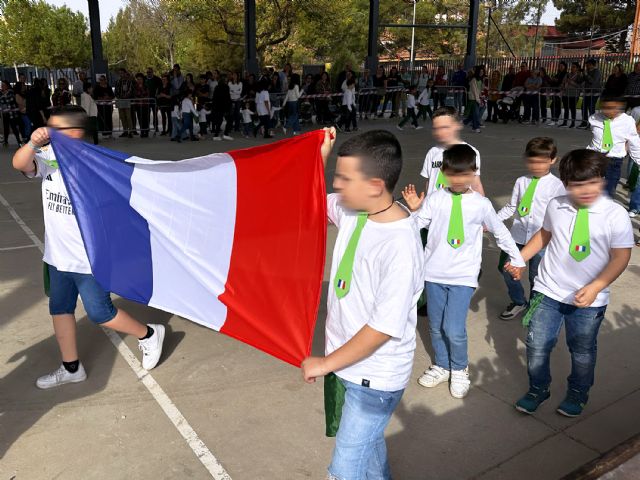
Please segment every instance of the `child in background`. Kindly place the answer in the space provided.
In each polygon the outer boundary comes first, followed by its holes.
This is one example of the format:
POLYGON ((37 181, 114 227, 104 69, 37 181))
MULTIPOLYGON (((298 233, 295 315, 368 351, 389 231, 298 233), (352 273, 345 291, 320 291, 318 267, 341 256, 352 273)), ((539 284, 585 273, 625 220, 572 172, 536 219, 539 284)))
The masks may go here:
POLYGON ((427 84, 427 88, 423 89, 419 96, 417 101, 419 110, 418 116, 422 116, 423 121, 426 121, 426 117, 428 113, 430 120, 433 116, 433 112, 431 106, 432 98, 431 100, 433 84, 433 80, 429 80, 427 84))
POLYGON ((243 131, 243 137, 247 139, 254 126, 253 119, 254 112, 250 108, 250 102, 245 100, 244 107, 241 111, 243 131))
MULTIPOLYGON (((536 137, 529 141, 525 149, 525 161, 530 174, 518 178, 513 189, 511 201, 498 212, 498 218, 503 221, 515 216, 511 230, 511 234, 520 250, 541 227, 548 204, 554 198, 565 194, 565 190, 561 180, 551 173, 551 169, 557 158, 557 148, 552 138, 544 137, 536 137)), ((524 290, 520 281, 514 280, 509 273, 500 268, 503 274, 511 302, 500 315, 501 320, 510 320, 515 318, 527 309, 528 303, 524 290)), ((539 264, 544 254, 544 249, 529 260, 529 277, 530 291, 533 290, 534 280, 537 276, 539 264)), ((500 265, 502 266, 506 260, 506 254, 502 251, 500 265)))
POLYGON ((353 126, 353 130, 357 132, 357 106, 355 100, 355 78, 351 77, 346 80, 346 84, 342 99, 341 115, 336 127, 340 129, 344 128, 344 132, 351 132, 351 126, 353 126))
POLYGON ((409 86, 409 92, 407 95, 407 114, 400 122, 397 126, 398 130, 403 130, 403 126, 411 119, 412 124, 416 130, 422 129, 424 127, 419 126, 416 114, 416 101, 415 97, 417 89, 415 85, 409 86))
POLYGON ((211 112, 207 107, 207 103, 200 104, 199 113, 199 122, 200 130, 199 134, 201 139, 205 138, 207 134, 207 129, 208 119, 211 112))

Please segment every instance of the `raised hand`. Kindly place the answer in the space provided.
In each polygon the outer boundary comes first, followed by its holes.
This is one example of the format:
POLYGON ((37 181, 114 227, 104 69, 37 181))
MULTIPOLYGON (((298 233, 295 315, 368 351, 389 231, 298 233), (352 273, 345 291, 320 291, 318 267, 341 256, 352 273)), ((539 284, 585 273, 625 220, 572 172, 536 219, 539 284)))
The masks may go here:
POLYGON ((410 184, 402 190, 402 195, 410 210, 415 211, 419 209, 425 197, 425 193, 421 192, 419 196, 417 193, 414 184, 410 184))

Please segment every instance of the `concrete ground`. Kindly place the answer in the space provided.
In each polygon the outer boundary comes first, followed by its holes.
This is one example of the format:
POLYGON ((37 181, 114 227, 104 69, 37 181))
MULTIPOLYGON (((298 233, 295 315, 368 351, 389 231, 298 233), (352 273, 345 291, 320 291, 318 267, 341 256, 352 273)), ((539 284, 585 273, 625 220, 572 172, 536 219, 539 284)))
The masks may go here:
MULTIPOLYGON (((44 239, 39 183, 28 181, 9 167, 14 147, 0 151, 0 256, 0 479, 133 479, 230 478, 235 480, 323 478, 335 441, 324 437, 323 384, 304 385, 299 370, 241 343, 170 314, 121 300, 115 302, 143 321, 167 324, 168 331, 162 363, 142 380, 101 330, 90 323, 79 306, 78 334, 81 356, 89 375, 87 382, 42 392, 33 385, 36 377, 58 366, 59 357, 41 281, 41 253, 33 244, 44 239), (207 448, 224 467, 227 476, 212 463, 207 448), (195 433, 185 433, 187 421, 195 433), (167 409, 167 399, 178 410, 167 409), (155 399, 161 399, 169 417, 155 399), (23 226, 35 233, 30 239, 23 226)), ((444 386, 428 391, 414 381, 430 362, 431 349, 425 318, 421 317, 413 378, 386 432, 392 470, 396 479, 557 479, 640 432, 640 365, 637 355, 640 338, 640 305, 637 292, 640 269, 640 249, 634 251, 630 267, 614 285, 612 299, 600 336, 596 384, 583 417, 571 420, 554 413, 563 394, 570 364, 566 345, 560 340, 552 359, 554 379, 551 398, 534 417, 518 414, 511 405, 527 388, 523 329, 517 321, 503 322, 497 316, 507 303, 506 289, 497 271, 498 251, 492 239, 485 239, 484 274, 472 302, 468 320, 472 389, 465 400, 454 400, 444 386)), ((534 135, 551 135, 557 140, 561 152, 588 144, 587 131, 490 124, 480 134, 464 133, 482 154, 482 177, 487 194, 498 208, 508 199, 515 178, 525 172, 521 157, 526 141, 534 135)), ((170 143, 164 136, 159 138, 110 140, 105 146, 149 158, 183 159, 216 151, 246 147, 263 142, 255 139, 226 142, 170 143)), ((433 143, 428 129, 397 132, 389 120, 364 122, 362 128, 389 128, 399 135, 404 149, 405 167, 400 183, 423 183, 418 174, 426 151, 433 143)), ((313 350, 322 353, 325 300, 323 295, 313 350)), ((125 345, 138 355, 134 338, 124 338, 125 345)), ((328 246, 330 255, 336 230, 329 228, 328 246)), ((330 184, 335 157, 328 164, 327 179, 330 184)), ((264 191, 264 203, 268 206, 269 191, 264 191)), ((627 197, 620 187, 620 201, 627 197)), ((340 133, 338 143, 349 136, 340 133)))

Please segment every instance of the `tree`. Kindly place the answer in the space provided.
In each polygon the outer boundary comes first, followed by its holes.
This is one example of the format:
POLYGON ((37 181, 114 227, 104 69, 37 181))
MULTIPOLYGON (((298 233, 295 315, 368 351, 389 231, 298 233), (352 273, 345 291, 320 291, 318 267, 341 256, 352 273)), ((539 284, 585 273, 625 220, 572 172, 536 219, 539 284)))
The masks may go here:
POLYGON ((557 24, 558 29, 564 33, 580 35, 586 39, 593 35, 622 31, 619 37, 615 50, 621 53, 625 51, 627 36, 627 29, 634 21, 636 2, 632 0, 585 0, 578 2, 571 0, 554 0, 554 5, 562 11, 557 24))
POLYGON ((81 13, 72 11, 68 8, 51 6, 42 0, 35 1, 25 0, 7 0, 1 4, 3 22, 0 22, 0 61, 7 64, 30 63, 51 69, 72 67, 87 66, 90 58, 89 40, 86 19, 81 13))

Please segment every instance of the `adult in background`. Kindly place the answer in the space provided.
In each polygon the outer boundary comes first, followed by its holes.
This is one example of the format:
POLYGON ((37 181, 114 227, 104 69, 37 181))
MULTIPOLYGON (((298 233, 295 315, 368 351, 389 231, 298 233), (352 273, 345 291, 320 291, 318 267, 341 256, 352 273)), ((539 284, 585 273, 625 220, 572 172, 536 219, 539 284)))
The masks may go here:
POLYGON ((496 69, 492 71, 489 82, 488 102, 487 111, 487 120, 494 123, 498 123, 498 113, 497 102, 501 97, 499 92, 502 79, 500 71, 496 69))
POLYGON ((582 113, 582 122, 578 128, 585 129, 589 128, 588 118, 595 113, 596 104, 602 89, 602 79, 600 70, 597 67, 597 62, 593 57, 585 62, 585 69, 583 81, 584 95, 582 113))
POLYGON ((397 89, 400 80, 398 71, 397 67, 393 66, 390 71, 387 77, 386 88, 387 90, 384 99, 382 109, 382 116, 386 110, 388 103, 391 102, 391 113, 389 118, 396 117, 397 113, 397 105, 398 93, 397 89))
POLYGON ((540 67, 539 69, 541 81, 541 91, 539 97, 539 103, 541 119, 542 122, 547 122, 547 108, 551 83, 551 78, 548 73, 545 67, 540 67))
POLYGON ((160 111, 162 124, 162 131, 160 135, 164 136, 168 134, 171 127, 171 117, 170 115, 172 102, 170 78, 168 74, 163 74, 161 78, 161 85, 156 96, 156 102, 160 111))
POLYGON ((4 80, 0 84, 0 110, 2 111, 3 125, 3 129, 5 133, 4 138, 3 146, 8 148, 8 139, 10 128, 16 139, 18 146, 22 145, 19 127, 20 114, 13 89, 8 81, 4 80))
POLYGON ((433 100, 434 106, 434 110, 440 107, 445 106, 447 93, 448 77, 442 64, 437 67, 436 74, 434 79, 433 100))
POLYGON ((231 115, 231 109, 232 105, 229 86, 228 86, 225 75, 222 75, 219 80, 213 95, 212 117, 213 121, 213 141, 228 140, 234 140, 230 135, 232 126, 231 115), (225 128, 223 134, 220 135, 221 126, 224 120, 226 120, 225 128))
POLYGON ((604 87, 603 96, 612 97, 620 97, 624 96, 626 90, 627 84, 627 76, 624 72, 622 64, 618 62, 613 68, 613 72, 608 78, 606 82, 604 87))
POLYGON ((162 84, 160 77, 154 74, 153 68, 148 67, 146 73, 145 86, 149 94, 150 102, 150 111, 153 119, 153 123, 154 129, 157 134, 158 131, 158 107, 156 101, 157 95, 160 88, 162 84))
POLYGON ((82 71, 78 71, 78 76, 77 80, 73 83, 72 90, 72 94, 76 105, 80 105, 81 96, 85 89, 85 85, 87 82, 86 72, 82 71))
MULTIPOLYGON (((528 68, 527 64, 523 62, 520 66, 520 70, 517 74, 516 72, 513 82, 512 88, 519 87, 525 87, 525 83, 527 79, 531 76, 531 72, 528 68)), ((522 104, 526 101, 525 94, 519 96, 515 99, 513 109, 516 119, 520 119, 520 108, 522 104)))
POLYGON ((68 81, 64 78, 60 78, 58 81, 58 86, 54 91, 52 97, 52 104, 54 108, 59 108, 71 104, 72 98, 71 94, 68 89, 68 81))
POLYGON ((150 93, 147 88, 145 82, 145 76, 141 73, 137 73, 135 77, 134 94, 134 102, 135 102, 133 110, 138 120, 140 127, 140 138, 146 138, 149 136, 150 104, 150 93))
POLYGON ((181 93, 184 81, 185 81, 184 77, 181 72, 181 68, 179 64, 174 64, 172 69, 171 86, 171 96, 177 97, 181 93))
POLYGON ((465 89, 466 79, 466 72, 463 64, 459 64, 456 71, 452 74, 451 84, 455 87, 454 96, 454 107, 461 115, 466 102, 466 93, 465 89))
POLYGON ((579 62, 572 62, 569 73, 565 76, 564 81, 562 86, 563 94, 564 120, 560 127, 574 128, 575 126, 577 102, 583 81, 581 68, 579 62), (571 116, 571 123, 568 124, 569 113, 571 116))
POLYGON ((43 109, 44 108, 42 98, 43 93, 42 82, 39 78, 35 78, 31 87, 27 93, 27 114, 32 124, 33 130, 45 126, 47 121, 47 118, 43 109))
POLYGON ((360 114, 360 119, 364 118, 368 119, 370 108, 370 102, 371 104, 373 82, 370 73, 369 69, 364 69, 361 75, 358 80, 358 85, 357 83, 359 94, 358 103, 360 114))
POLYGON ((560 125, 561 123, 560 119, 562 108, 562 87, 564 79, 567 74, 567 62, 561 61, 555 74, 551 78, 549 84, 552 93, 553 93, 551 105, 551 118, 547 125, 552 126, 560 125))
POLYGON ((97 108, 98 131, 101 132, 104 137, 111 138, 113 127, 113 100, 115 97, 113 90, 109 84, 105 75, 100 75, 98 83, 93 90, 93 97, 96 102, 97 108))
POLYGON ((640 105, 640 62, 636 62, 634 65, 634 70, 628 74, 627 79, 627 84, 624 95, 627 97, 627 107, 630 109, 640 105))
POLYGON ((530 123, 535 126, 539 122, 540 108, 540 90, 542 86, 542 80, 539 69, 536 68, 531 71, 531 75, 525 80, 525 96, 524 100, 525 106, 523 120, 526 123, 530 123))
MULTIPOLYGON (((232 104, 231 111, 232 128, 237 132, 240 132, 241 120, 241 114, 240 112, 242 104, 242 100, 243 84, 237 71, 233 71, 229 73, 229 80, 228 85, 232 104)), ((290 74, 288 82, 296 74, 290 74)), ((300 81, 298 75, 298 86, 299 88, 300 81)))
POLYGON ((337 78, 335 91, 343 94, 345 87, 345 83, 349 74, 355 78, 355 74, 352 69, 352 65, 350 63, 346 63, 344 69, 339 73, 337 78))
POLYGON ((134 127, 132 111, 132 100, 134 96, 134 84, 129 73, 126 69, 122 68, 119 71, 119 78, 116 83, 115 88, 116 106, 118 109, 120 120, 122 124, 123 132, 119 137, 125 137, 132 138, 134 131, 134 127))

